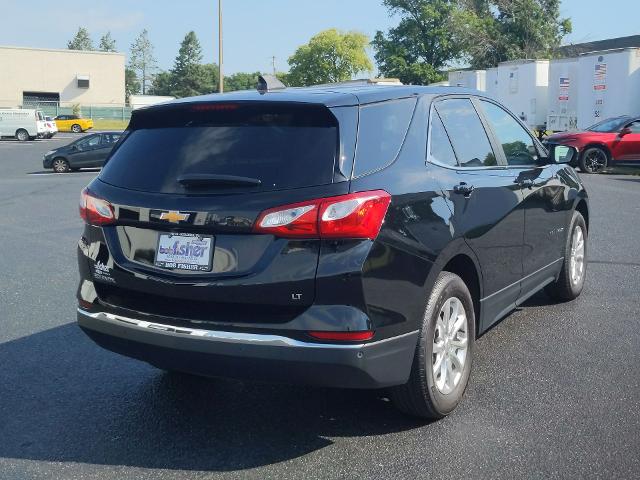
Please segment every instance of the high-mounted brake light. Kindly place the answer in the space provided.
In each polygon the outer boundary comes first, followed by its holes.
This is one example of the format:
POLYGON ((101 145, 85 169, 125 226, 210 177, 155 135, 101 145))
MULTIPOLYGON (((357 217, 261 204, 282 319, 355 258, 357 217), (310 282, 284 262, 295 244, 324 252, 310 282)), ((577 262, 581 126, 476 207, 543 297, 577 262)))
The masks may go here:
POLYGON ((374 335, 374 331, 366 331, 339 332, 333 331, 311 331, 307 333, 312 337, 319 340, 338 341, 367 341, 372 339, 374 335))
POLYGON ((260 233, 267 233, 286 238, 367 238, 372 240, 376 238, 380 230, 392 196, 382 190, 375 190, 313 200, 289 205, 285 205, 267 210, 261 213, 254 226, 254 231, 260 233))
POLYGON ((84 188, 81 193, 79 208, 81 218, 88 224, 99 226, 114 223, 115 217, 113 207, 109 202, 94 195, 86 188, 84 188))

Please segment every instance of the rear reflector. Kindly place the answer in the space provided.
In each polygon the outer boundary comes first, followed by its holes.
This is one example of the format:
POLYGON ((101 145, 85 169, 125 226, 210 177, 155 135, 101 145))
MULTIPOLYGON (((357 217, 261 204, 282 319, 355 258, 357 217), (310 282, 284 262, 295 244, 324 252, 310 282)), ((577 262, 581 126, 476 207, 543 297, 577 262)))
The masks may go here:
POLYGON ((293 238, 367 238, 372 240, 376 238, 380 230, 391 199, 391 195, 381 189, 375 191, 361 192, 333 197, 312 200, 295 204, 285 205, 267 210, 261 213, 254 226, 254 231, 258 233, 267 233, 282 237, 293 238))
POLYGON ((362 331, 346 332, 324 331, 311 331, 307 333, 312 337, 319 340, 340 341, 364 341, 371 340, 374 335, 374 331, 362 331))
POLYGON ((86 188, 82 190, 80 199, 79 210, 81 218, 88 224, 97 226, 110 224, 115 222, 115 217, 113 207, 109 202, 94 195, 86 188))

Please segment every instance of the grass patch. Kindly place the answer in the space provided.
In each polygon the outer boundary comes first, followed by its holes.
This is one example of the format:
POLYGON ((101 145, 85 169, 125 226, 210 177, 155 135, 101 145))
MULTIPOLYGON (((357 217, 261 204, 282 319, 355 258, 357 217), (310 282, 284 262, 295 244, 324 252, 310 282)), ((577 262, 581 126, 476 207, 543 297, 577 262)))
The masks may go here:
POLYGON ((128 126, 129 120, 109 119, 94 119, 94 130, 115 130, 119 131, 124 130, 128 126))

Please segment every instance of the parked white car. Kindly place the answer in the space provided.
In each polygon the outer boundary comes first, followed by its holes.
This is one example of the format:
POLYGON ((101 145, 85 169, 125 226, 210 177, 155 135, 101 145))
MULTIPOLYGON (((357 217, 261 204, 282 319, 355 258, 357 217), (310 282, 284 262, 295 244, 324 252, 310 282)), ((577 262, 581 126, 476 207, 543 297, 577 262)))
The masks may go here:
POLYGON ((47 128, 43 113, 33 109, 0 109, 0 137, 13 137, 20 141, 26 141, 45 137, 47 133, 47 128))
POLYGON ((46 132, 45 138, 51 138, 57 134, 58 130, 57 125, 53 117, 49 116, 44 117, 45 121, 45 125, 47 133, 46 132))

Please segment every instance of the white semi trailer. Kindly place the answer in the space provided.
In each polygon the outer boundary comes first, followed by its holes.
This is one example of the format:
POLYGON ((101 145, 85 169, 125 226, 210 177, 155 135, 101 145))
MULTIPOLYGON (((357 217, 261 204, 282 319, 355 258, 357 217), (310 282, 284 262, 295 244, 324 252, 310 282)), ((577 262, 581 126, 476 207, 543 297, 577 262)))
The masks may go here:
POLYGON ((625 115, 640 116, 640 48, 626 48, 621 49, 593 52, 581 55, 578 60, 578 74, 580 78, 580 83, 578 88, 577 125, 578 129, 583 129, 607 118, 625 115))

